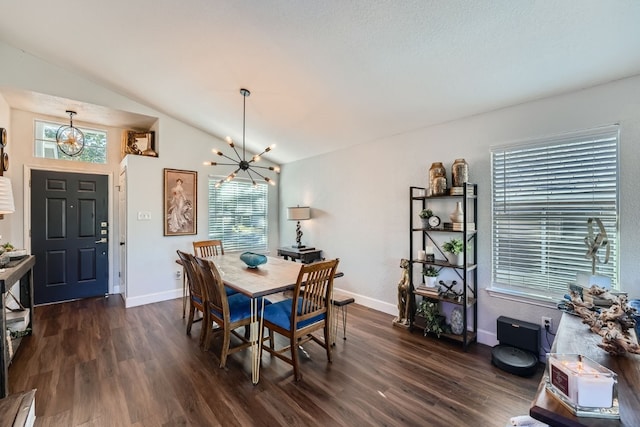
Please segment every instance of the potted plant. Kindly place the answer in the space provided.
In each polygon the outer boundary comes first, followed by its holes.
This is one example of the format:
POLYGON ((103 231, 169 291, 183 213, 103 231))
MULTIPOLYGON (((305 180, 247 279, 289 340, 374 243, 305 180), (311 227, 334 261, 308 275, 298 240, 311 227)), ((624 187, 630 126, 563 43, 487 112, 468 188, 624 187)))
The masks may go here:
POLYGON ((423 299, 418 305, 416 312, 416 314, 422 316, 425 321, 424 335, 426 336, 429 332, 434 333, 440 338, 440 335, 445 332, 443 326, 445 318, 439 313, 438 302, 427 299, 423 299))
POLYGON ((423 228, 429 228, 428 219, 433 216, 433 211, 430 209, 423 209, 419 214, 420 219, 421 217, 423 228))
POLYGON ((462 239, 457 238, 453 238, 443 244, 442 249, 448 254, 447 257, 449 263, 455 265, 461 265, 463 261, 463 256, 461 256, 464 249, 464 243, 462 239))
POLYGON ((435 287, 436 285, 437 278, 439 274, 439 270, 432 266, 425 266, 423 269, 423 274, 425 277, 426 286, 431 287, 435 287))

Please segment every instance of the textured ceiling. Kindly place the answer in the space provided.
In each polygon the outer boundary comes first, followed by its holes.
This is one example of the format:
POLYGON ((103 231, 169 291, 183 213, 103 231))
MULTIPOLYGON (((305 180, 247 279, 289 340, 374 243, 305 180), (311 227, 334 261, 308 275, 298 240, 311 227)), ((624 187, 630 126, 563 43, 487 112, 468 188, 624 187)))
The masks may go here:
MULTIPOLYGON (((74 71, 113 90, 214 135, 242 140, 242 99, 238 90, 244 86, 253 92, 247 100, 246 148, 256 151, 274 142, 278 145, 268 158, 285 163, 515 104, 640 74, 640 2, 635 0, 491 0, 407 0, 301 1, 281 0, 228 1, 214 0, 63 0, 40 2, 0 0, 3 22, 0 31, 1 41, 49 62, 74 71)), ((14 91, 6 97, 9 103, 27 102, 14 91)), ((114 112, 112 120, 126 120, 114 112)), ((59 111, 50 111, 49 115, 65 116, 59 111)))

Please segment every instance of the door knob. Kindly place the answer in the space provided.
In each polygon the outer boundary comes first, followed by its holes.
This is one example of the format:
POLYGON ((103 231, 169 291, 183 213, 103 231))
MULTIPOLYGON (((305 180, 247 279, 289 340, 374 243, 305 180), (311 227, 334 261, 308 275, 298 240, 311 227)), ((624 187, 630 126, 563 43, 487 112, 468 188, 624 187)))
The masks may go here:
POLYGON ((97 243, 107 243, 107 239, 106 238, 102 238, 99 240, 94 242, 97 243))

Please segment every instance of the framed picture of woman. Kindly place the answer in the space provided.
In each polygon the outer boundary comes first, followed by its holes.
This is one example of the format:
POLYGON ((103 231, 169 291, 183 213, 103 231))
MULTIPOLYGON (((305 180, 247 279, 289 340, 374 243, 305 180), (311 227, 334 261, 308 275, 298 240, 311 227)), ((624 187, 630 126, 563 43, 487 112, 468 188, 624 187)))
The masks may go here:
POLYGON ((164 236, 189 235, 193 235, 197 233, 197 172, 193 171, 170 169, 164 168, 164 236))

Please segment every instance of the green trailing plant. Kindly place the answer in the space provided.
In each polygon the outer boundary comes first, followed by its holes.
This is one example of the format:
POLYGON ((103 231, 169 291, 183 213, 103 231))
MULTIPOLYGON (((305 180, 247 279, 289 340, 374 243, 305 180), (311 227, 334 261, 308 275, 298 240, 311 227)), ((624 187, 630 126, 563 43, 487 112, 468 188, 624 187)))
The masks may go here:
POLYGON ((430 209, 423 209, 419 214, 420 218, 430 218, 432 215, 433 217, 433 211, 430 209))
POLYGON ((462 253, 464 248, 464 244, 462 240, 461 239, 453 238, 443 244, 442 249, 446 252, 456 255, 462 253))
POLYGON ((418 305, 416 312, 416 314, 422 316, 425 320, 425 326, 424 333, 425 337, 429 332, 436 334, 439 339, 441 334, 445 332, 443 326, 443 316, 439 314, 438 302, 427 299, 423 299, 418 305))
POLYGON ((423 270, 423 275, 429 277, 438 277, 439 274, 439 270, 432 266, 425 266, 423 270))

